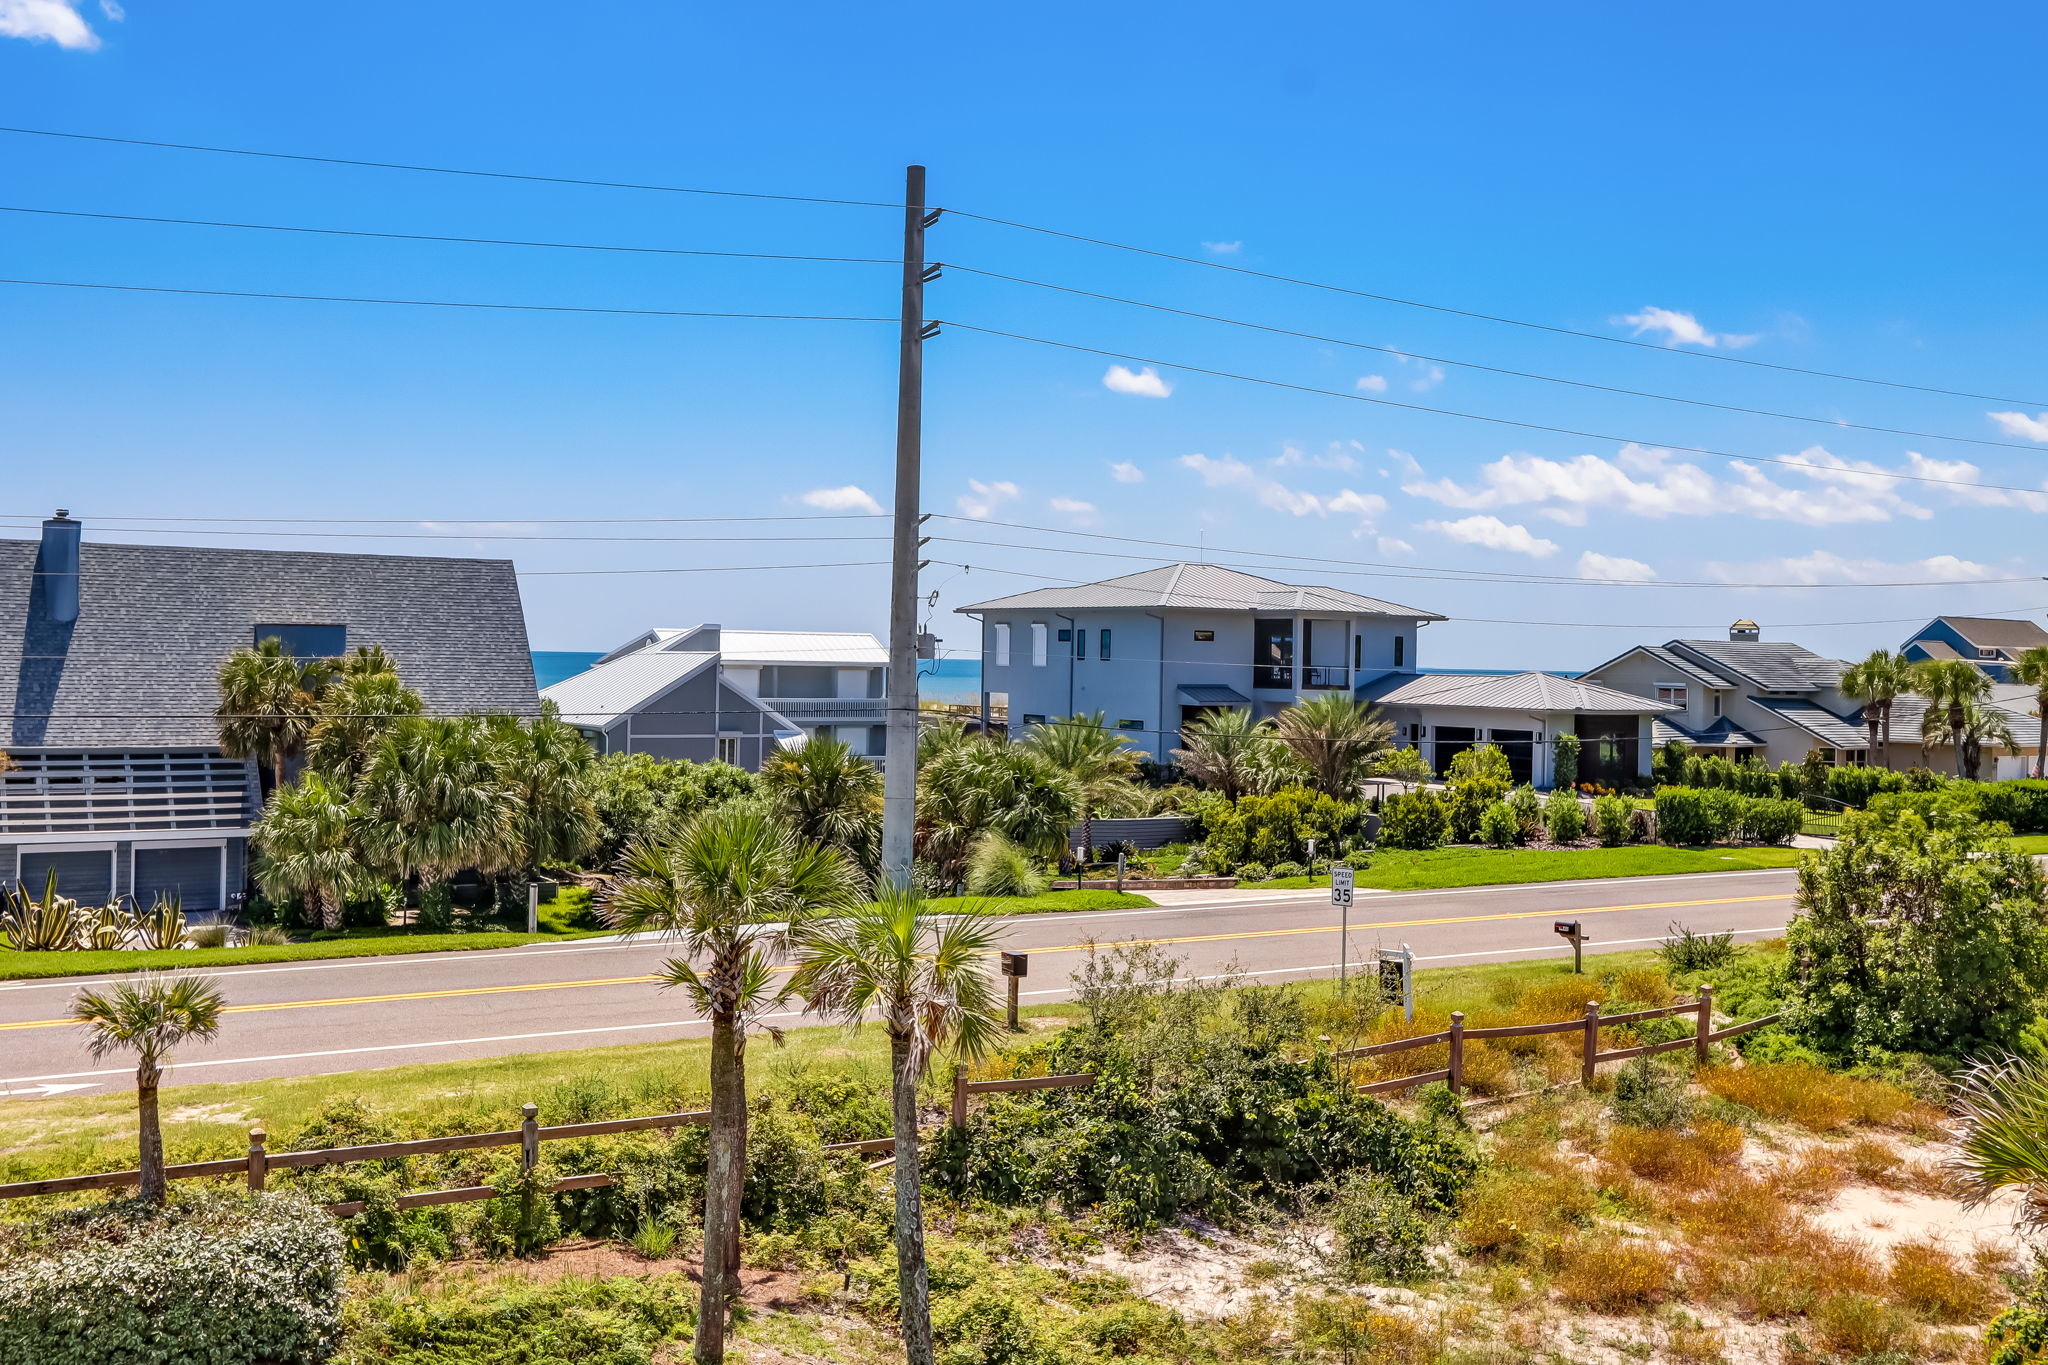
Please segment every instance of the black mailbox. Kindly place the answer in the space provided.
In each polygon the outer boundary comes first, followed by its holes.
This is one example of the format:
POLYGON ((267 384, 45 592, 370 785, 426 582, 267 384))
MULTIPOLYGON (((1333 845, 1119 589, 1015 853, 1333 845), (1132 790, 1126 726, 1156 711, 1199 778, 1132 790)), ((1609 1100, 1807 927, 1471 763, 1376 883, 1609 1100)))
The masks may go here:
POLYGON ((1016 978, 1028 977, 1028 954, 1004 951, 1000 953, 1001 963, 1001 973, 1005 976, 1016 978))

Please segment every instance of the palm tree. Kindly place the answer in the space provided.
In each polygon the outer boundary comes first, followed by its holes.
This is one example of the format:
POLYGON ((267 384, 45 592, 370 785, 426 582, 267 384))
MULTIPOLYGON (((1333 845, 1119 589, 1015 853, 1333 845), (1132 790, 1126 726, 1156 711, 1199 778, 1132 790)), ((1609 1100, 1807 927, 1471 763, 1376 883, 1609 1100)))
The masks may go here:
POLYGON ((878 864, 883 782, 880 770, 845 744, 820 730, 797 747, 776 750, 762 766, 758 776, 774 810, 804 840, 841 849, 872 874, 878 864))
POLYGON ((271 791, 283 785, 287 762, 300 754, 313 725, 318 700, 331 673, 325 661, 298 661, 277 638, 268 638, 252 648, 234 651, 221 665, 217 674, 219 697, 215 715, 222 752, 230 757, 255 759, 267 768, 271 791))
POLYGON ((790 984, 812 1010, 837 1017, 856 1030, 870 1012, 880 1015, 891 1042, 895 1217, 902 1333, 908 1365, 932 1365, 933 1353, 920 1181, 918 1090, 933 1054, 949 1046, 965 1058, 990 1051, 1005 1030, 997 990, 985 966, 999 941, 996 930, 984 920, 985 906, 939 909, 914 891, 888 886, 879 900, 797 934, 797 967, 790 984))
POLYGON ((1355 800, 1358 778, 1371 755, 1389 746, 1394 730, 1371 705, 1332 691, 1287 707, 1274 719, 1278 736, 1309 771, 1312 786, 1336 799, 1355 800))
POLYGON ((1051 858, 1064 853, 1069 832, 1080 816, 1081 793, 1073 778, 1035 751, 993 737, 970 736, 946 748, 919 769, 916 836, 917 857, 936 864, 944 877, 956 883, 962 876, 971 849, 982 834, 992 829, 1038 857, 1051 858))
POLYGON ((347 678, 386 674, 396 677, 399 671, 396 661, 379 645, 358 646, 348 654, 330 662, 336 676, 347 678))
POLYGON ((2035 767, 2035 777, 2048 777, 2048 646, 2035 646, 2021 652, 2009 669, 2009 680, 2032 688, 2035 693, 2035 716, 2041 720, 2035 767))
POLYGON ((139 1123, 139 1198, 160 1205, 166 1201, 167 1184, 158 1107, 158 1089, 166 1060, 177 1046, 189 1040, 210 1041, 216 1036, 225 1001, 214 979, 175 972, 147 972, 105 987, 82 989, 69 1005, 70 1018, 89 1029, 88 1050, 96 1061, 120 1052, 133 1052, 137 1058, 136 1080, 139 1123))
POLYGON ((1963 660, 1926 660, 1913 667, 1913 689, 1928 699, 1928 709, 1922 723, 1922 737, 1945 736, 1956 748, 1957 776, 1964 776, 1965 734, 1969 709, 1989 692, 1990 680, 1975 665, 1963 660))
POLYGON ((2023 1219, 2032 1227, 2048 1227, 2048 1062, 2008 1057, 1971 1066, 1958 1083, 1952 1105, 1961 1130, 1949 1167, 1962 1184, 1966 1205, 1980 1204, 2007 1188, 2016 1188, 2022 1196, 2023 1219))
POLYGON ((337 679, 324 694, 305 748, 309 764, 351 785, 361 774, 370 754, 402 717, 422 715, 424 708, 420 694, 404 686, 396 673, 387 671, 354 671, 360 653, 345 661, 337 679))
POLYGON ((1844 671, 1838 686, 1844 697, 1862 703, 1871 757, 1889 769, 1890 725, 1892 709, 1897 697, 1913 690, 1913 666, 1900 655, 1880 648, 1844 671))
POLYGON ((806 844, 757 803, 736 803, 705 811, 671 843, 637 841, 628 848, 599 910, 609 925, 624 932, 658 931, 680 942, 681 954, 664 962, 656 976, 666 987, 683 989, 710 1023, 710 1117, 701 1298, 694 1347, 698 1365, 716 1365, 722 1358, 729 1297, 738 1291, 739 1212, 745 1173, 746 1113, 745 1043, 747 1031, 784 998, 788 987, 777 982, 773 958, 775 927, 798 924, 820 910, 843 911, 854 903, 861 883, 857 872, 839 851, 806 844))
POLYGON ((1182 735, 1187 747, 1171 750, 1171 756, 1197 784, 1216 789, 1233 802, 1248 793, 1259 790, 1274 767, 1275 751, 1285 751, 1270 720, 1255 720, 1249 708, 1216 708, 1183 725, 1182 735))
POLYGON ((255 879, 266 895, 276 898, 303 896, 317 913, 324 929, 340 929, 346 902, 375 883, 375 872, 362 858, 362 819, 345 786, 311 769, 296 782, 274 791, 252 833, 255 879))
POLYGON ((1968 779, 1974 781, 1979 778, 1984 746, 1987 742, 1994 742, 2007 751, 2018 753, 2019 749, 2005 715, 1990 705, 1973 703, 1965 708, 1965 720, 1959 732, 1963 754, 1963 766, 1968 779))
POLYGON ((376 860, 398 880, 417 875, 425 888, 472 867, 487 873, 505 870, 517 864, 510 796, 500 780, 497 751, 481 720, 411 717, 400 720, 371 753, 356 792, 365 819, 365 844, 376 860))
POLYGON ((557 703, 543 700, 540 717, 523 723, 511 716, 495 716, 489 721, 497 783, 508 796, 511 848, 505 867, 530 874, 542 866, 574 864, 588 855, 602 832, 589 780, 596 756, 582 732, 561 720, 557 703))
POLYGON ((1085 861, 1094 862, 1093 819, 1098 814, 1113 815, 1129 811, 1140 796, 1133 782, 1139 766, 1139 755, 1121 735, 1107 727, 1103 711, 1087 715, 1076 714, 1032 727, 1023 744, 1072 778, 1078 795, 1085 861))

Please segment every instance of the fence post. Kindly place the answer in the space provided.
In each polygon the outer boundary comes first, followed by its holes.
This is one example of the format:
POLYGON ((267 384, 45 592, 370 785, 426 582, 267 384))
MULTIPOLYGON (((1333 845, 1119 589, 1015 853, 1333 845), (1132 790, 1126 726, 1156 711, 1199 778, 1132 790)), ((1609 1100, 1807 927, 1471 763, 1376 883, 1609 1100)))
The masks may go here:
POLYGON ((1698 1012, 1695 1045, 1697 1063, 1701 1066, 1708 1065, 1710 1054, 1710 1036, 1712 1029, 1713 995, 1714 987, 1709 984, 1699 987, 1698 1012))
POLYGON ((968 1069, 965 1064, 956 1064, 954 1069, 951 1111, 951 1125, 956 1128, 964 1128, 967 1118, 967 1079, 968 1069))
POLYGON ((266 1130, 260 1126, 254 1126, 249 1131, 249 1142, 247 1158, 247 1187, 252 1192, 262 1192, 266 1185, 267 1169, 266 1130))
POLYGON ((536 1104, 529 1102, 522 1106, 521 1145, 521 1162, 523 1171, 531 1172, 539 1165, 539 1142, 536 1104))
POLYGON ((1589 1086, 1595 1081, 1596 1059, 1599 1048, 1599 1034, 1600 1002, 1589 1001, 1586 1007, 1584 1026, 1582 1066, 1582 1084, 1589 1086))
POLYGON ((1453 1096, 1461 1092, 1463 1069, 1464 1029, 1464 1013, 1453 1011, 1450 1017, 1449 1040, 1448 1085, 1453 1096))

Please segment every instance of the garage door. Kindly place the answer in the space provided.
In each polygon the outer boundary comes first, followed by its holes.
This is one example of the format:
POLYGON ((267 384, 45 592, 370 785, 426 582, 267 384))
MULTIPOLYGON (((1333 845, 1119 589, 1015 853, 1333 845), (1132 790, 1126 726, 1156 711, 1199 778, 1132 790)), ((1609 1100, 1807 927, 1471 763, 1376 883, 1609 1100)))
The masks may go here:
POLYGON ((41 895, 52 869, 56 872, 58 894, 72 898, 85 905, 102 906, 112 898, 112 872, 113 856, 112 851, 23 850, 19 860, 19 878, 32 895, 41 895))
POLYGON ((221 886, 222 850, 217 847, 181 848, 138 847, 134 851, 134 899, 137 905, 147 909, 158 896, 177 897, 185 913, 218 912, 221 908, 221 886))

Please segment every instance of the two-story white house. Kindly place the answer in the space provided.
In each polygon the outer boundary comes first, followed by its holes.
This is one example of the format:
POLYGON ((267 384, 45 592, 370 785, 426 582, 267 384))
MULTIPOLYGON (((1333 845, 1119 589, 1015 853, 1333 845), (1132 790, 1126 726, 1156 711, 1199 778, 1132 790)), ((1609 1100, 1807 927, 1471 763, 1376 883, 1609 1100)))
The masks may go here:
POLYGON ((982 721, 1002 709, 1013 732, 1053 717, 1102 711, 1110 725, 1128 733, 1131 746, 1163 761, 1180 742, 1183 723, 1212 708, 1248 708, 1262 718, 1319 691, 1355 692, 1362 681, 1416 672, 1420 629, 1443 616, 1330 587, 1294 585, 1211 564, 1182 563, 1079 586, 1037 589, 960 608, 981 623, 982 721))

